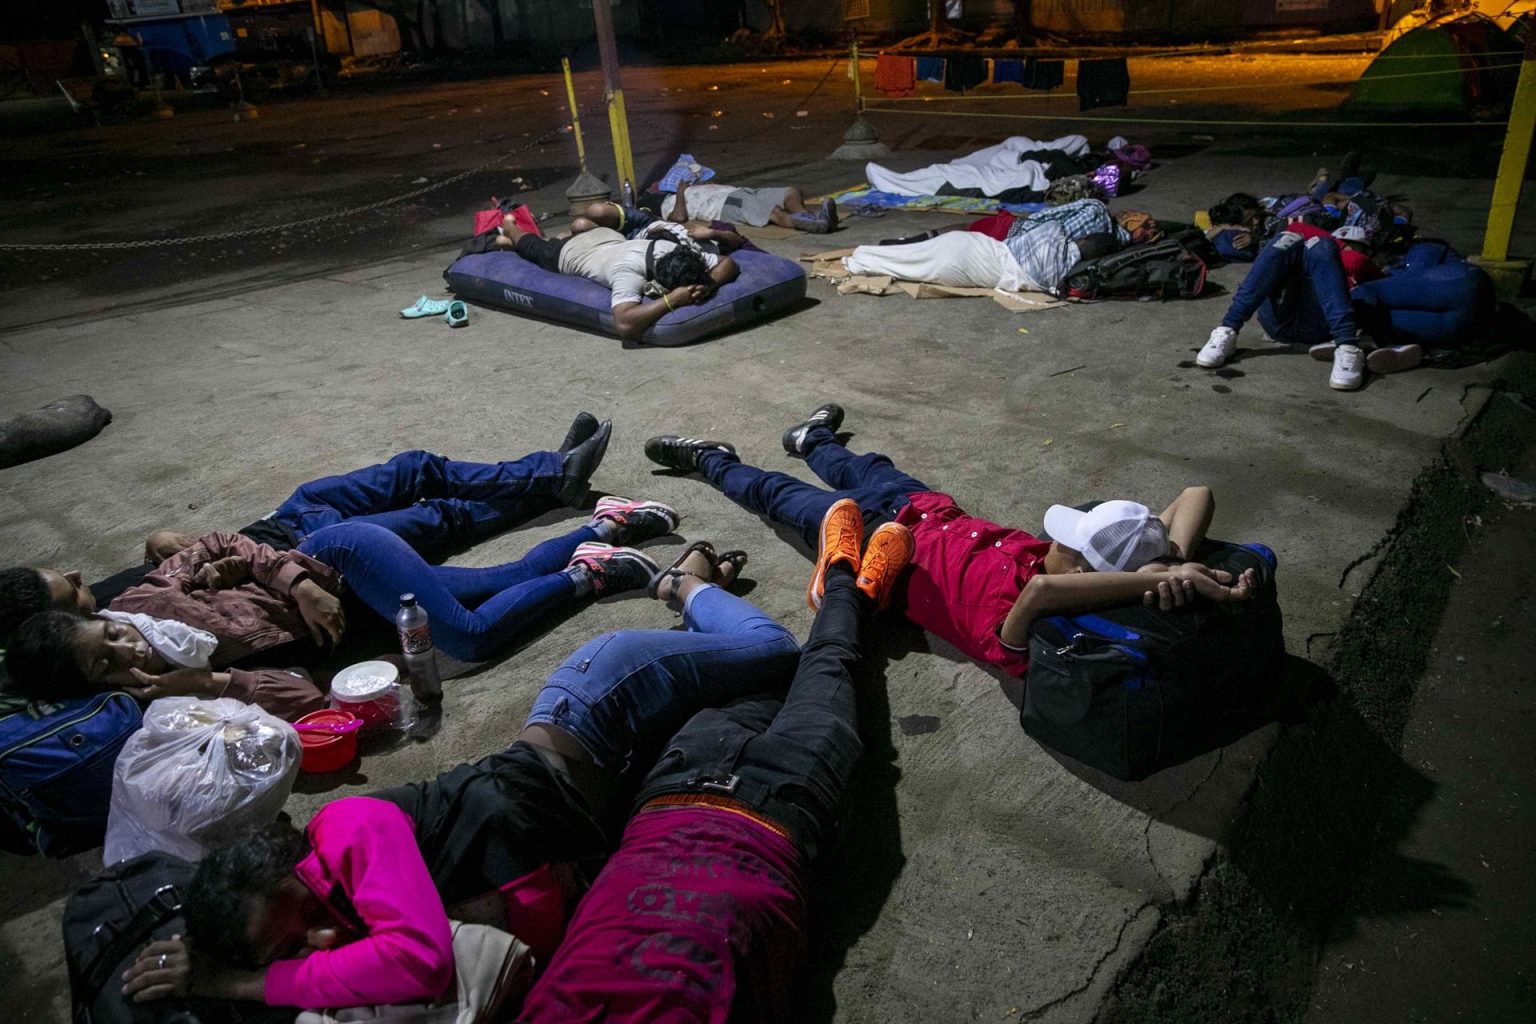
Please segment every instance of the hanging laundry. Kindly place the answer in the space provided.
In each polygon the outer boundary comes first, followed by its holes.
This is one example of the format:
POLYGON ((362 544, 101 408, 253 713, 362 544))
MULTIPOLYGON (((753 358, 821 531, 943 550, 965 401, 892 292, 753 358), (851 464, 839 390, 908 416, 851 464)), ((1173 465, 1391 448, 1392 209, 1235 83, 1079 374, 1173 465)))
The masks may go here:
POLYGON ((881 53, 877 58, 874 81, 876 89, 888 96, 904 96, 913 92, 915 88, 915 62, 913 58, 881 53))
POLYGON ((986 80, 986 69, 984 59, 977 56, 966 55, 947 59, 944 80, 944 86, 947 91, 965 92, 976 87, 986 80))
POLYGON ((1077 93, 1080 103, 1080 112, 1107 106, 1124 106, 1127 102, 1130 81, 1126 58, 1111 58, 1110 59, 1080 60, 1078 64, 1077 93))
POLYGON ((1026 62, 1023 84, 1029 88, 1040 90, 1050 90, 1060 87, 1064 82, 1064 60, 1044 60, 1029 58, 1026 62))
POLYGON ((941 58, 916 58, 915 76, 919 80, 924 81, 943 82, 945 75, 945 60, 941 58))
POLYGON ((1025 69, 1024 61, 1016 59, 997 59, 992 62, 993 66, 991 79, 993 83, 998 84, 1006 82, 1014 82, 1022 85, 1025 81, 1024 73, 1025 69))

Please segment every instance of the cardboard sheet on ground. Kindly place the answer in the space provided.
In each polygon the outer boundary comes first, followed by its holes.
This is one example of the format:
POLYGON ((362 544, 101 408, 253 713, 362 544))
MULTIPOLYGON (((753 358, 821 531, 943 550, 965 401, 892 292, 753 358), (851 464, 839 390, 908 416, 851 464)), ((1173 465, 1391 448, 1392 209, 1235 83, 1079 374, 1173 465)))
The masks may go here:
POLYGON ((824 252, 802 254, 801 261, 811 263, 810 276, 825 279, 833 283, 840 295, 863 294, 879 296, 902 293, 916 299, 988 297, 1012 312, 1036 312, 1067 305, 1064 301, 1040 292, 1007 292, 991 288, 943 286, 924 282, 898 280, 889 276, 858 275, 848 271, 841 263, 842 258, 853 253, 852 247, 824 252))

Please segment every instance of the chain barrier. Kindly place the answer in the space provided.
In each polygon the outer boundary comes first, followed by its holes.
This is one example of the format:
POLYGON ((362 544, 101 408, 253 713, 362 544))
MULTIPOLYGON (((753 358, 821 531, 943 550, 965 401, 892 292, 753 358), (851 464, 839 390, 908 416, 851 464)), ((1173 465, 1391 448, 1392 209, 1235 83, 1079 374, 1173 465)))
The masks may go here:
POLYGON ((234 240, 302 229, 335 220, 354 217, 416 198, 450 186, 507 161, 537 146, 549 143, 571 126, 566 122, 493 160, 420 188, 361 206, 279 224, 182 237, 111 242, 76 243, 0 243, 0 252, 86 251, 148 249, 234 240))

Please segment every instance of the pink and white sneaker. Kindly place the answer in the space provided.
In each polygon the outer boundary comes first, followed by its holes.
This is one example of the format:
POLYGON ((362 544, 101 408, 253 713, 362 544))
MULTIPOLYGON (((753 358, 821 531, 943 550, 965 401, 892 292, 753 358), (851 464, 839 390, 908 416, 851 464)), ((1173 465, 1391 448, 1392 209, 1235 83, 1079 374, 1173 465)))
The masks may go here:
POLYGON ((676 510, 665 504, 653 501, 637 501, 617 496, 608 496, 599 499, 594 510, 594 520, 605 520, 615 523, 619 529, 618 538, 622 543, 631 544, 666 535, 675 530, 682 518, 676 510))
POLYGON ((645 554, 632 548, 620 547, 598 542, 587 542, 577 547, 568 566, 582 566, 590 575, 594 595, 600 598, 630 590, 645 588, 661 568, 645 554))

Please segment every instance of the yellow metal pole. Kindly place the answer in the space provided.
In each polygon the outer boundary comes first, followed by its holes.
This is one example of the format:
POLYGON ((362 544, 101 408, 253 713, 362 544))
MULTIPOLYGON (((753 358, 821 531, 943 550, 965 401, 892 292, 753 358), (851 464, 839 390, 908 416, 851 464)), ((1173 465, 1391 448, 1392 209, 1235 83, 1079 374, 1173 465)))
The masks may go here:
POLYGON ((616 134, 615 138, 618 142, 616 153, 619 163, 618 169, 622 180, 630 185, 631 193, 638 191, 624 97, 622 88, 616 88, 612 98, 612 108, 616 134))
POLYGON ((600 57, 603 70, 616 169, 622 184, 628 186, 627 201, 631 199, 635 189, 632 154, 629 147, 629 138, 611 10, 610 0, 592 0, 592 5, 600 57))
POLYGON ((1536 33, 1527 43, 1509 116, 1505 141, 1494 187, 1482 252, 1483 262, 1498 262, 1507 260, 1510 240, 1536 125, 1536 33))
POLYGON ((584 173, 587 169, 584 144, 580 122, 571 69, 568 58, 562 58, 562 65, 575 144, 577 150, 579 167, 584 173))

